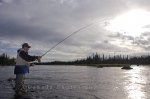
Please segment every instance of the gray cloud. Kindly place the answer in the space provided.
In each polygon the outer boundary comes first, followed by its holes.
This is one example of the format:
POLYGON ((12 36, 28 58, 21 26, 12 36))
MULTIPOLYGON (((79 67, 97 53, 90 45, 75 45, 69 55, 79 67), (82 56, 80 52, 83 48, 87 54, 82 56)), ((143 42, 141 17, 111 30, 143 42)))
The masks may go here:
POLYGON ((139 38, 135 38, 135 40, 134 44, 138 45, 139 46, 145 50, 145 51, 149 51, 150 49, 150 36, 149 32, 145 32, 144 34, 143 32, 139 38))
POLYGON ((142 48, 144 52, 145 51, 149 51, 150 49, 150 33, 148 32, 143 32, 145 33, 140 33, 142 34, 138 37, 135 37, 127 35, 125 35, 121 33, 117 33, 109 35, 107 36, 113 39, 118 39, 122 41, 123 42, 131 41, 130 44, 137 47, 138 48, 142 48))
POLYGON ((150 28, 150 25, 146 25, 142 28, 150 28))
POLYGON ((13 22, 9 21, 9 22, 2 24, 0 24, 0 33, 1 37, 5 37, 11 39, 22 38, 26 38, 24 39, 31 40, 29 39, 37 41, 39 40, 44 41, 50 40, 49 39, 54 42, 57 41, 63 37, 63 35, 62 34, 56 33, 58 32, 51 29, 52 30, 48 30, 45 28, 37 26, 33 26, 29 24, 29 25, 21 23, 13 22), (58 34, 58 37, 57 35, 58 34))
MULTIPOLYGON (((111 52, 116 51, 121 51, 123 50, 126 51, 130 49, 126 48, 121 48, 120 46, 111 44, 111 41, 120 39, 123 41, 134 41, 134 45, 141 45, 142 48, 145 45, 149 45, 148 41, 144 40, 137 39, 136 42, 134 37, 117 33, 118 34, 113 34, 107 31, 103 28, 108 20, 113 18, 118 15, 134 7, 143 7, 148 9, 150 2, 147 0, 118 0, 0 0, 0 49, 4 51, 5 49, 10 50, 8 49, 15 50, 20 47, 23 42, 28 42, 32 44, 33 48, 33 53, 38 53, 42 54, 42 52, 47 50, 51 47, 56 44, 67 36, 71 33, 84 26, 94 21, 100 21, 100 23, 92 26, 82 31, 63 42, 63 44, 54 49, 55 53, 56 54, 52 54, 54 60, 60 58, 64 59, 66 53, 66 57, 72 54, 72 60, 78 57, 82 57, 86 56, 92 52, 101 52, 106 50, 111 52)), ((149 34, 144 33, 142 37, 149 34)), ((48 54, 47 57, 49 60, 48 54)), ((148 27, 150 26, 145 26, 148 27)))
POLYGON ((134 37, 133 36, 125 35, 121 33, 119 33, 119 32, 114 34, 108 35, 108 37, 113 38, 121 39, 125 40, 129 40, 133 41, 134 39, 134 37))
POLYGON ((150 36, 150 32, 145 32, 141 35, 144 36, 150 36))

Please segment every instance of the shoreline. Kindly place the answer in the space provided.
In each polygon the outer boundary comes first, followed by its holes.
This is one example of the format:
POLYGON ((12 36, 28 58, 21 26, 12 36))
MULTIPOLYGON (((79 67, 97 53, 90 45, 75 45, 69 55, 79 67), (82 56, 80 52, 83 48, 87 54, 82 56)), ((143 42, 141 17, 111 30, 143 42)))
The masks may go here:
MULTIPOLYGON (((150 64, 137 64, 139 65, 135 64, 34 64, 36 65, 40 65, 38 66, 42 65, 46 66, 51 65, 55 65, 56 66, 60 65, 61 67, 61 65, 72 66, 72 65, 77 66, 85 66, 98 67, 121 67, 129 65, 130 67, 131 65, 138 66, 150 66, 150 64)), ((11 66, 16 66, 14 64, 12 65, 0 65, 0 67, 11 66)), ((31 67, 32 67, 32 66, 31 65, 31 67)))

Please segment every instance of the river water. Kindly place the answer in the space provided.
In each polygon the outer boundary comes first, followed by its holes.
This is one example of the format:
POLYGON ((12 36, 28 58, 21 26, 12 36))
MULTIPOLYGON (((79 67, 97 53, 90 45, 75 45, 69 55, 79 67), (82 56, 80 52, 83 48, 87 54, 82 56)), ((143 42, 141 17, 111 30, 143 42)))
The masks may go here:
MULTIPOLYGON (((43 65, 39 66, 30 67, 30 73, 26 75, 26 79, 25 82, 29 92, 32 94, 32 98, 35 99, 150 99, 150 66, 131 66, 134 68, 131 70, 122 70, 121 67, 108 67, 100 68, 84 66, 41 66, 43 65)), ((7 66, 5 67, 0 67, 0 99, 13 99, 14 95, 14 92, 12 88, 14 85, 14 81, 8 81, 8 78, 15 78, 15 76, 13 73, 14 66, 7 66)))

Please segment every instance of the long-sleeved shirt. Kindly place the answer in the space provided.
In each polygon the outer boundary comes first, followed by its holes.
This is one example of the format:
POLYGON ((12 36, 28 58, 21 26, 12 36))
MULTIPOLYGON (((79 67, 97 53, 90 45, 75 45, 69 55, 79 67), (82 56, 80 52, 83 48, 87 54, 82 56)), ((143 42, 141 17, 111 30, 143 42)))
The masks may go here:
POLYGON ((28 62, 34 61, 39 57, 37 56, 32 56, 28 54, 28 52, 23 51, 25 50, 20 49, 16 52, 18 52, 18 54, 15 67, 14 72, 14 74, 22 74, 29 73, 29 69, 28 62))
POLYGON ((20 57, 26 61, 31 62, 31 61, 35 61, 38 57, 39 56, 32 56, 28 54, 29 53, 19 49, 18 52, 20 57))

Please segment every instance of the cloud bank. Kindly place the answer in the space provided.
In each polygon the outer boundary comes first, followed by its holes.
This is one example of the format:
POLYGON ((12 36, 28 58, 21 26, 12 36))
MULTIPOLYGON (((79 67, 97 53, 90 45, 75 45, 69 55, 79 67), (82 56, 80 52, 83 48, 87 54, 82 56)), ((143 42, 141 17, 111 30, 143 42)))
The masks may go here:
MULTIPOLYGON (((16 50, 21 47, 22 43, 26 42, 30 43, 32 47, 31 54, 35 54, 39 55, 43 54, 47 50, 73 32, 84 26, 93 22, 97 22, 97 23, 79 32, 78 34, 74 35, 55 48, 54 50, 45 56, 43 60, 47 61, 56 60, 73 60, 79 58, 83 58, 95 52, 101 53, 105 53, 107 54, 115 52, 122 53, 129 53, 134 52, 134 48, 140 49, 140 51, 147 52, 150 48, 149 44, 150 38, 149 32, 143 34, 139 37, 135 38, 131 36, 120 34, 122 33, 113 33, 105 29, 105 26, 109 25, 109 20, 114 18, 119 15, 131 9, 138 8, 149 10, 149 6, 150 2, 149 0, 107 0, 0 0, 0 49, 1 53, 6 52, 12 56, 16 56, 16 50)), ((145 28, 150 28, 148 24, 145 28)))

